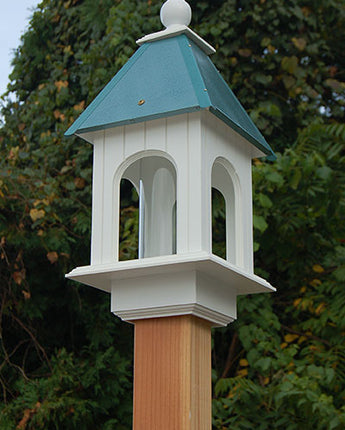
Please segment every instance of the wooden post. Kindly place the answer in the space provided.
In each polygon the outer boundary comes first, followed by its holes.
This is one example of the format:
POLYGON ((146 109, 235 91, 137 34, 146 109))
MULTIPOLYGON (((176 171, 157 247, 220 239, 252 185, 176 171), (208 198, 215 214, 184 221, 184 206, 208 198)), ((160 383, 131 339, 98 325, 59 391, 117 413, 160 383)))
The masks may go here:
POLYGON ((133 430, 211 430, 211 323, 196 317, 188 315, 140 320, 135 321, 134 396, 133 430))

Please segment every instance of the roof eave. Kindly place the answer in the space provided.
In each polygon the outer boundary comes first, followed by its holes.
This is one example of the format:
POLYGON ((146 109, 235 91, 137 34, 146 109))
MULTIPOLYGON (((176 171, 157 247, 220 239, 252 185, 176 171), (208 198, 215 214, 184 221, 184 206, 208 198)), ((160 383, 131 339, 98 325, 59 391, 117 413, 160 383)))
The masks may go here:
MULTIPOLYGON (((268 160, 273 161, 277 158, 273 151, 265 147, 264 144, 254 137, 241 127, 235 122, 219 109, 213 106, 212 105, 209 109, 213 114, 228 125, 235 131, 247 140, 253 145, 266 155, 268 160)), ((267 147, 269 145, 266 143, 267 147)))
POLYGON ((128 119, 105 124, 101 124, 96 126, 83 128, 81 127, 69 134, 67 134, 72 127, 65 133, 65 136, 77 135, 85 133, 93 132, 107 129, 120 126, 129 125, 145 122, 157 119, 169 117, 187 113, 190 113, 202 110, 204 109, 197 105, 186 108, 172 111, 162 112, 146 116, 134 118, 135 119, 128 119))

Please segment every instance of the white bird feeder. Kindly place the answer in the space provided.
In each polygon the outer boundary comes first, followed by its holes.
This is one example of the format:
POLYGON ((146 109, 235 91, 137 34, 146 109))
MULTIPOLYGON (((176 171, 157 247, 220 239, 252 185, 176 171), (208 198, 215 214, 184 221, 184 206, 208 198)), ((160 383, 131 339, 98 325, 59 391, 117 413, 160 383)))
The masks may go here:
POLYGON ((66 135, 76 134, 94 145, 91 265, 76 268, 66 277, 111 293, 111 310, 125 321, 190 314, 208 320, 215 326, 225 326, 236 318, 236 296, 244 294, 270 292, 275 288, 253 273, 253 245, 251 160, 255 157, 274 156, 272 150, 244 110, 209 58, 214 49, 188 28, 191 16, 190 7, 184 0, 169 0, 162 6, 161 17, 166 29, 138 40, 139 49, 68 130, 66 135), (130 181, 139 194, 139 259, 119 262, 120 184, 122 179, 130 181), (224 196, 226 216, 226 260, 212 253, 212 187, 224 196))
POLYGON ((111 311, 124 320, 135 323, 134 409, 133 430, 211 430, 211 326, 225 326, 236 318, 236 299, 238 295, 275 291, 272 285, 253 273, 253 245, 251 160, 255 157, 275 157, 271 149, 242 107, 209 58, 214 49, 188 28, 191 17, 190 6, 183 0, 168 0, 161 9, 161 20, 166 29, 138 40, 139 49, 68 130, 67 135, 77 135, 94 145, 91 264, 71 271, 66 277, 111 293, 111 311), (120 185, 122 180, 128 180, 139 194, 139 246, 137 259, 119 262, 120 185), (214 255, 212 247, 212 189, 222 194, 225 203, 226 259, 214 255))

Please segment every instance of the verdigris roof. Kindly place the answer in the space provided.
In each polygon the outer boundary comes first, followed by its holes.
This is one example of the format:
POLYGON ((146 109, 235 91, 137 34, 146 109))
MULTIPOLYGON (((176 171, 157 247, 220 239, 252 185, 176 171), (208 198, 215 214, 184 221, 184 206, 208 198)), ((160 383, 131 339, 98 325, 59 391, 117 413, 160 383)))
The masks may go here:
POLYGON ((99 94, 67 131, 65 135, 79 134, 122 125, 135 123, 204 109, 208 109, 219 118, 268 156, 275 158, 274 153, 218 71, 206 53, 184 34, 173 37, 144 43, 99 94))

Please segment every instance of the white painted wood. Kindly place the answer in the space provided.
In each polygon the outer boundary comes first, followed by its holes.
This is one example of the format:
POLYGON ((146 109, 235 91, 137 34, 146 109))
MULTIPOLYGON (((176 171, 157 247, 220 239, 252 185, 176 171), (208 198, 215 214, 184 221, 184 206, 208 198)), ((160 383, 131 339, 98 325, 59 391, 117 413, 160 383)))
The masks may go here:
POLYGON ((125 158, 137 152, 145 150, 145 127, 142 123, 132 124, 134 125, 124 127, 124 136, 125 158))
POLYGON ((84 135, 94 146, 94 158, 91 265, 74 269, 67 277, 111 293, 113 310, 117 315, 126 320, 151 317, 190 314, 207 319, 217 325, 225 325, 236 318, 236 295, 275 291, 267 282, 253 274, 253 248, 251 159, 258 154, 251 144, 208 111, 202 111, 94 132, 84 135), (129 179, 139 192, 139 181, 143 180, 145 197, 145 210, 143 234, 143 259, 118 262, 119 232, 119 189, 121 178, 129 179), (226 203, 227 261, 212 255, 211 186, 223 193, 226 203), (176 252, 173 245, 173 209, 176 200, 176 252))
POLYGON ((102 227, 103 223, 102 216, 104 208, 104 194, 103 183, 104 179, 103 175, 104 169, 104 153, 105 149, 104 134, 103 132, 94 142, 93 163, 93 172, 92 195, 92 221, 91 244, 91 264, 102 264, 103 244, 103 231, 102 227))
POLYGON ((205 174, 203 162, 201 124, 200 120, 201 116, 198 114, 189 114, 188 129, 188 211, 187 209, 188 223, 187 229, 188 237, 188 248, 189 252, 206 251, 205 247, 205 236, 207 236, 207 228, 203 223, 205 215, 203 209, 204 201, 208 198, 204 196, 204 176, 205 174), (206 231, 203 229, 206 227, 206 231))
POLYGON ((156 273, 163 274, 167 271, 173 271, 177 272, 182 270, 189 265, 195 265, 196 269, 208 273, 224 282, 231 282, 229 276, 235 276, 237 290, 239 295, 272 291, 276 291, 268 282, 254 274, 250 274, 244 270, 215 255, 202 252, 197 253, 179 254, 132 260, 96 265, 84 266, 74 269, 66 276, 73 279, 77 277, 84 277, 77 280, 104 291, 110 292, 109 280, 116 279, 123 279, 139 277, 148 273, 156 273), (103 281, 102 286, 98 286, 98 277, 103 281))
POLYGON ((124 127, 116 127, 118 128, 106 129, 104 137, 105 141, 103 182, 104 202, 104 206, 102 220, 103 250, 102 259, 102 263, 110 262, 117 260, 118 250, 118 229, 119 207, 119 201, 118 199, 119 189, 114 190, 114 184, 113 180, 117 164, 123 162, 124 152, 122 143, 123 141, 124 131, 124 127))
POLYGON ((151 121, 144 123, 145 129, 145 150, 149 150, 151 149, 156 150, 160 150, 165 152, 167 151, 166 122, 166 118, 162 118, 164 119, 159 119, 151 121))
POLYGON ((208 319, 216 325, 225 325, 236 318, 236 299, 237 295, 276 291, 271 285, 258 276, 249 274, 219 257, 202 252, 183 255, 173 255, 107 264, 81 267, 73 270, 67 277, 111 293, 112 297, 112 311, 122 318, 129 319, 174 315, 179 315, 188 307, 188 313, 198 316, 193 310, 202 308, 208 319))
POLYGON ((198 304, 193 304, 189 305, 175 305, 155 307, 140 309, 117 310, 115 314, 123 320, 131 323, 136 320, 152 318, 156 318, 187 315, 192 315, 196 317, 210 321, 214 327, 223 327, 234 321, 234 319, 228 315, 224 315, 198 304))
POLYGON ((236 190, 236 182, 233 177, 230 176, 229 172, 231 168, 228 164, 225 159, 217 158, 212 165, 212 187, 218 190, 223 196, 225 201, 226 223, 226 259, 234 264, 239 264, 240 266, 241 259, 239 259, 237 250, 238 234, 241 230, 241 225, 239 225, 239 219, 238 214, 235 209, 239 206, 239 190, 236 190))
POLYGON ((209 56, 217 51, 208 43, 197 34, 188 27, 184 25, 175 24, 164 30, 154 33, 145 36, 137 40, 136 42, 139 46, 145 43, 177 36, 181 34, 186 34, 186 36, 194 42, 209 56))
MULTIPOLYGON (((228 215, 235 217, 235 226, 232 225, 232 220, 227 219, 228 229, 236 232, 235 255, 229 254, 229 260, 234 259, 235 264, 253 273, 253 268, 252 215, 252 196, 251 173, 251 149, 252 145, 216 117, 208 112, 204 112, 202 117, 203 129, 206 144, 204 154, 209 163, 213 165, 215 161, 220 160, 227 171, 234 188, 235 196, 233 197, 235 201, 231 202, 231 193, 224 192, 229 187, 224 183, 224 188, 218 183, 218 187, 223 188, 221 191, 228 201, 228 205, 234 204, 234 211, 228 211, 228 215)), ((228 238, 228 246, 232 247, 231 240, 232 239, 228 238)))
POLYGON ((177 253, 184 253, 189 251, 189 237, 188 233, 189 223, 189 200, 190 196, 189 175, 189 169, 188 165, 189 155, 189 115, 187 114, 166 119, 166 151, 171 157, 175 166, 177 175, 176 181, 177 209, 177 253))

